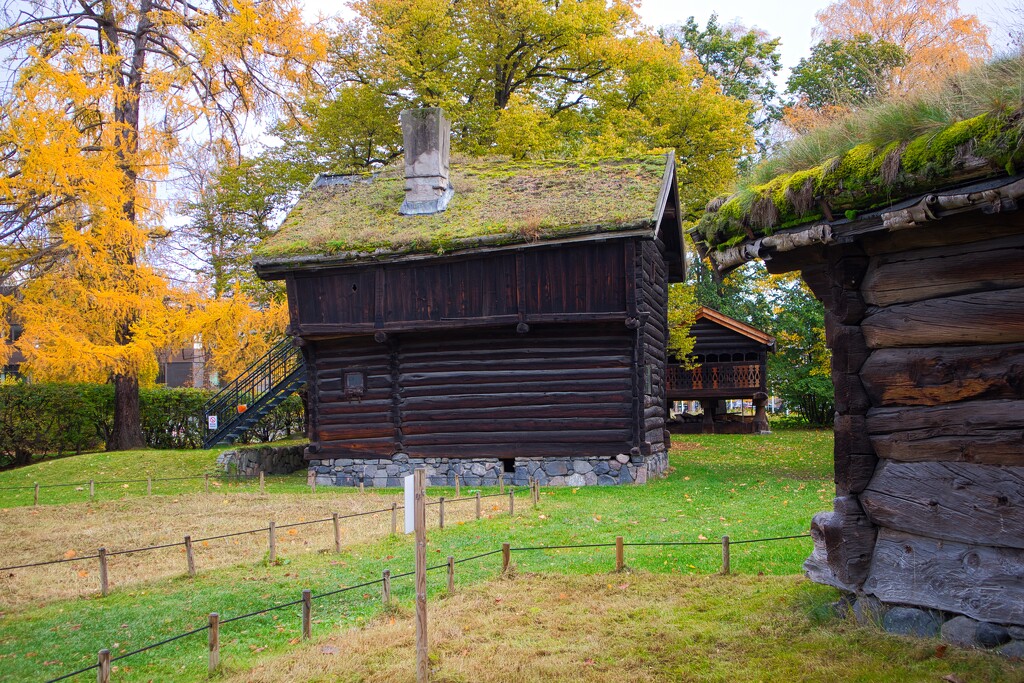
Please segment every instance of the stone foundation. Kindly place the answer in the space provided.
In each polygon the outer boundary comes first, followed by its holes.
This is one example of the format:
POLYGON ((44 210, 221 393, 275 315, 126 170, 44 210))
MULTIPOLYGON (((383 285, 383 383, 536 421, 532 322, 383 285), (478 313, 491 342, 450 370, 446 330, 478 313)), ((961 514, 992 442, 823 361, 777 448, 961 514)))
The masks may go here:
POLYGON ((496 486, 500 476, 507 485, 526 486, 531 478, 537 478, 542 485, 575 487, 593 485, 641 484, 664 473, 668 464, 667 452, 662 451, 649 455, 618 455, 613 457, 491 458, 411 458, 402 452, 389 458, 310 460, 308 465, 311 472, 315 472, 317 485, 355 486, 401 487, 405 476, 422 467, 426 472, 428 486, 453 486, 456 474, 463 486, 496 486))
POLYGON ((217 458, 217 465, 229 474, 250 475, 256 475, 260 472, 267 474, 289 474, 305 467, 304 456, 305 444, 285 446, 263 446, 252 448, 239 448, 222 452, 217 458))

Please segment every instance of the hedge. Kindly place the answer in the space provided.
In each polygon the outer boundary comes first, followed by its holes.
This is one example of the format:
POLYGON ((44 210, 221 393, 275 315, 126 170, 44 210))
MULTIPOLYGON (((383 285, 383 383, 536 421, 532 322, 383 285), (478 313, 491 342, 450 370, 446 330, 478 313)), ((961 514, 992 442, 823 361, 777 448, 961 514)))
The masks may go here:
MULTIPOLYGON (((76 453, 103 448, 113 424, 113 386, 106 384, 9 383, 0 385, 0 468, 29 464, 35 456, 76 453)), ((161 449, 188 449, 201 447, 206 431, 200 410, 215 392, 189 388, 155 388, 140 390, 141 427, 148 446, 161 449)), ((304 423, 303 404, 299 396, 293 395, 261 420, 246 436, 245 440, 268 441, 302 433, 304 423)))

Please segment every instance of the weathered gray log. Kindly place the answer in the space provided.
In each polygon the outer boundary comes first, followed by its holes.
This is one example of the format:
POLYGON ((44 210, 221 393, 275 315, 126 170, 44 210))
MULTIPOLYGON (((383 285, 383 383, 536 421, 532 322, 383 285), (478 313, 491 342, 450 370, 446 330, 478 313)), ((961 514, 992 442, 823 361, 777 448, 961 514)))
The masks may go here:
POLYGON ((940 299, 934 299, 888 307, 868 315, 860 325, 868 346, 873 349, 894 347, 977 344, 996 344, 1024 342, 1024 288, 988 291, 940 299))
POLYGON ((863 589, 884 602, 917 605, 955 612, 983 621, 1024 625, 1024 551, 1013 548, 996 548, 928 538, 882 528, 878 535, 869 577, 863 589))
POLYGON ((1024 287, 1024 235, 1016 235, 1012 237, 963 245, 946 246, 873 259, 861 286, 861 293, 868 304, 884 306, 988 290, 1024 287))
POLYGON ((1024 344, 1013 344, 982 346, 899 349, 880 349, 873 352, 861 368, 860 378, 869 397, 875 405, 936 405, 971 399, 1024 399, 1024 344))
POLYGON ((860 376, 856 373, 833 372, 832 377, 835 394, 835 408, 837 413, 847 415, 863 415, 871 408, 871 401, 864 387, 860 376))
POLYGON ((878 457, 909 462, 936 461, 953 461, 1008 465, 1024 465, 1024 401, 998 400, 994 401, 972 401, 932 407, 894 407, 873 409, 867 414, 866 427, 873 448, 878 457))
POLYGON ((834 458, 836 493, 840 496, 859 493, 865 489, 873 476, 878 459, 873 453, 845 453, 841 454, 837 452, 834 458))
POLYGON ((841 324, 838 318, 830 313, 825 314, 825 330, 827 343, 832 352, 832 372, 849 373, 857 373, 870 354, 863 331, 859 326, 841 324))
POLYGON ((877 530, 869 521, 854 497, 844 496, 835 498, 835 511, 815 514, 811 524, 811 533, 814 544, 814 551, 804 564, 804 569, 813 581, 833 586, 843 590, 853 592, 858 590, 868 576, 877 530))
POLYGON ((932 462, 910 463, 882 461, 876 469, 874 476, 859 499, 870 520, 879 526, 940 539, 1005 547, 1024 548, 1024 467, 1006 467, 967 463, 942 463, 932 462))

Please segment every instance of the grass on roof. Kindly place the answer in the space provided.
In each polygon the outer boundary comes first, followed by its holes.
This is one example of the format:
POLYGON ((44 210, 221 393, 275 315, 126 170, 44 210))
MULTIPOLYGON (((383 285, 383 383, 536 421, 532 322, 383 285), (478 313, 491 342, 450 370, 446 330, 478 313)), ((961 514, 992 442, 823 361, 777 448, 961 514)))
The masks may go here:
POLYGON ((528 161, 453 159, 450 179, 455 192, 447 211, 427 216, 402 216, 398 212, 404 196, 403 165, 394 164, 360 182, 308 189, 287 217, 277 233, 255 250, 258 257, 273 258, 297 255, 384 252, 426 252, 443 253, 465 245, 474 238, 489 237, 499 242, 516 243, 556 237, 584 228, 610 230, 634 228, 652 221, 666 162, 664 155, 631 159, 528 161))
POLYGON ((888 206, 906 197, 958 181, 1019 172, 1024 161, 1024 56, 993 61, 951 78, 942 89, 921 93, 916 98, 890 99, 858 110, 843 119, 794 140, 774 156, 757 166, 731 197, 717 200, 718 211, 708 211, 698 224, 698 231, 710 246, 722 249, 744 241, 752 234, 761 235, 823 218, 820 200, 826 201, 833 218, 854 218, 857 213, 888 206))

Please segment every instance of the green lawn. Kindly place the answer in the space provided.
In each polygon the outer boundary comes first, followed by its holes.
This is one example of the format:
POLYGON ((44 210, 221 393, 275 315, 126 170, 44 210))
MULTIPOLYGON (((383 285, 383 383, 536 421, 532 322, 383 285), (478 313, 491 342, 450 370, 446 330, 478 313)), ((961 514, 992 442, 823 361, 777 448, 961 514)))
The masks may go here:
MULTIPOLYGON (((715 542, 726 534, 735 540, 806 533, 813 513, 832 507, 832 434, 818 431, 784 431, 765 437, 743 436, 675 437, 669 478, 638 487, 543 488, 540 508, 533 509, 525 492, 517 501, 515 519, 503 514, 505 501, 491 498, 487 510, 493 518, 430 530, 430 564, 442 564, 446 556, 464 557, 498 548, 502 542, 525 546, 612 542, 620 534, 629 542, 660 540, 715 542)), ((351 547, 339 555, 330 552, 285 556, 278 565, 248 564, 114 591, 107 599, 92 597, 9 611, 1 616, 0 680, 36 680, 41 675, 55 676, 93 663, 98 649, 108 647, 116 655, 205 624, 208 612, 219 612, 222 619, 298 599, 304 587, 319 593, 378 579, 385 568, 399 574, 413 566, 413 545, 408 537, 384 538, 377 542, 351 547)), ((298 606, 223 626, 224 664, 229 670, 240 671, 292 650, 300 631, 298 606)), ((205 677, 205 635, 201 633, 120 662, 115 681, 190 681, 205 677)), ((700 576, 719 571, 721 556, 718 546, 627 547, 626 563, 633 572, 700 576)), ((737 545, 732 548, 732 570, 740 574, 774 576, 799 574, 812 542, 806 538, 769 543, 737 545)), ((615 567, 612 547, 512 553, 518 573, 602 574, 615 567)), ((315 632, 337 631, 339 625, 365 625, 380 613, 378 585, 315 601, 315 632)), ((201 472, 215 456, 207 452, 165 454, 137 453, 170 477, 192 467, 201 472)), ((457 584, 464 585, 493 579, 500 567, 500 554, 458 565, 457 584)), ((82 471, 100 471, 89 459, 97 458, 112 471, 124 465, 123 455, 82 455, 82 471)), ((411 579, 399 579, 392 586, 395 599, 409 604, 413 596, 411 579)), ((435 572, 429 582, 432 598, 443 592, 444 572, 435 572)), ((817 603, 835 598, 835 592, 806 584, 817 603)), ((304 479, 281 485, 303 490, 304 479)), ((429 495, 452 495, 451 490, 431 489, 429 495)))

